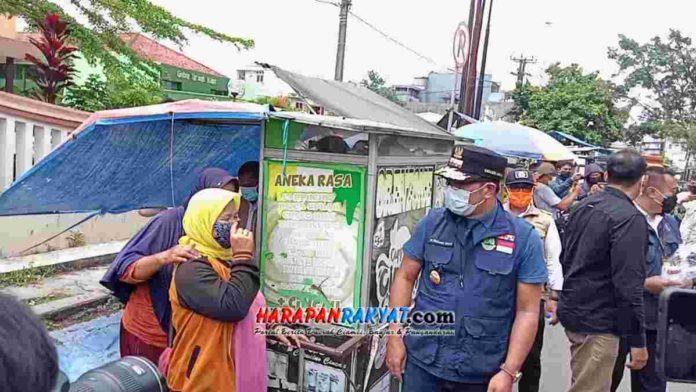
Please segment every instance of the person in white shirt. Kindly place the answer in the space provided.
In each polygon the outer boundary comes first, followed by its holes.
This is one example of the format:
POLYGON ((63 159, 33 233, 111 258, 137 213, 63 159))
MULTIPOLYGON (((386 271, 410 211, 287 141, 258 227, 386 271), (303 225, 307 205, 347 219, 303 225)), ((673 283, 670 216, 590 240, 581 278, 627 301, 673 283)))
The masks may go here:
POLYGON ((522 374, 519 384, 519 392, 538 392, 541 373, 541 353, 543 342, 545 314, 550 315, 552 326, 557 324, 556 310, 559 293, 562 289, 563 281, 563 275, 560 260, 562 247, 559 233, 551 214, 536 207, 532 201, 534 192, 535 183, 530 172, 526 170, 516 169, 508 172, 505 183, 508 195, 508 201, 504 206, 506 210, 524 219, 534 227, 544 243, 544 253, 549 279, 547 283, 546 298, 542 299, 538 332, 533 346, 521 370, 522 374))
POLYGON ((534 206, 549 213, 555 218, 557 211, 567 211, 576 200, 579 194, 579 187, 575 184, 563 199, 558 197, 548 184, 553 180, 557 173, 555 167, 551 163, 545 162, 538 167, 535 172, 536 186, 534 192, 534 206))
POLYGON ((680 226, 680 233, 684 243, 687 244, 691 244, 696 243, 696 181, 691 180, 687 186, 688 191, 679 193, 677 197, 678 204, 682 206, 684 210, 684 214, 680 226))

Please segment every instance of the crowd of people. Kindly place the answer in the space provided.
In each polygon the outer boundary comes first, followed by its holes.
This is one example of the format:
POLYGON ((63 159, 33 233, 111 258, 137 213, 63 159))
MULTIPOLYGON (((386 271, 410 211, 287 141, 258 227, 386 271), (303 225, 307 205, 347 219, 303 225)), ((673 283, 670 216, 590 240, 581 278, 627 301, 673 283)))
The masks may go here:
MULTIPOLYGON (((510 392, 514 383, 519 382, 519 392, 538 392, 542 367, 541 354, 545 324, 561 324, 566 333, 571 360, 571 392, 613 392, 618 388, 627 367, 631 371, 631 391, 666 392, 666 381, 660 378, 655 365, 658 296, 668 287, 694 288, 694 281, 673 281, 662 277, 662 262, 677 250, 684 239, 696 236, 696 183, 689 183, 688 191, 679 195, 676 175, 662 166, 648 165, 644 157, 630 149, 611 154, 604 168, 598 164, 588 164, 581 175, 573 163, 543 163, 526 168, 506 168, 508 162, 490 151, 470 146, 457 146, 445 168, 436 173, 447 180, 445 208, 432 210, 416 227, 411 239, 404 247, 404 259, 392 286, 390 306, 409 306, 416 282, 415 310, 452 310, 456 315, 454 336, 418 333, 412 325, 410 333, 389 336, 387 362, 393 376, 403 380, 403 391, 469 391, 510 392), (685 210, 682 216, 673 216, 678 204, 685 210)), ((404 325, 392 324, 392 331, 403 332, 404 325)), ((431 328, 445 329, 453 326, 438 325, 431 328)))
MULTIPOLYGON (((561 324, 567 336, 572 374, 570 392, 614 392, 628 367, 633 391, 666 392, 666 381, 660 378, 655 366, 658 295, 668 287, 694 288, 694 281, 673 281, 662 277, 662 263, 686 241, 696 238, 696 183, 688 183, 688 191, 680 194, 675 174, 661 166, 648 166, 643 156, 630 149, 610 155, 605 169, 593 163, 580 175, 571 163, 545 163, 529 168, 507 168, 507 159, 476 146, 455 146, 449 162, 435 173, 447 180, 445 207, 431 210, 416 226, 404 249, 404 259, 394 278, 390 298, 390 307, 414 306, 418 311, 454 311, 455 325, 390 325, 386 362, 391 373, 403 382, 403 391, 465 391, 510 392, 517 381, 521 392, 538 392, 543 365, 541 357, 545 324, 561 324), (435 330, 454 328, 454 334, 431 333, 435 330)), ((266 337, 254 332, 259 327, 288 329, 282 325, 258 326, 255 311, 265 306, 255 254, 259 175, 259 162, 246 162, 235 177, 221 169, 206 169, 182 206, 159 211, 124 247, 100 282, 125 303, 120 334, 121 356, 142 356, 159 365, 171 391, 266 390, 266 337)), ((39 392, 54 381, 58 369, 55 348, 43 328, 26 307, 0 295, 0 307, 6 308, 6 321, 0 324, 0 338, 4 339, 2 358, 42 358, 43 367, 27 377, 39 392)), ((19 360, 7 361, 0 376, 9 387, 32 367, 19 360)), ((282 334, 277 338, 290 346, 299 346, 308 339, 302 335, 282 334)))

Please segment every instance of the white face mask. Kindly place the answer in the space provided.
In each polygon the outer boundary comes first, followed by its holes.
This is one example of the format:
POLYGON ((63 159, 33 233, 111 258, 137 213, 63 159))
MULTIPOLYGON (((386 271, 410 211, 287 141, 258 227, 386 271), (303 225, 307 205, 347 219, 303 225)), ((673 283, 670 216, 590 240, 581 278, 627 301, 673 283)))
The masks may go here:
POLYGON ((471 194, 479 191, 485 187, 485 185, 473 191, 470 191, 459 189, 449 186, 446 188, 445 199, 445 207, 453 213, 460 216, 466 217, 471 215, 479 205, 483 203, 485 199, 473 205, 469 203, 471 194))

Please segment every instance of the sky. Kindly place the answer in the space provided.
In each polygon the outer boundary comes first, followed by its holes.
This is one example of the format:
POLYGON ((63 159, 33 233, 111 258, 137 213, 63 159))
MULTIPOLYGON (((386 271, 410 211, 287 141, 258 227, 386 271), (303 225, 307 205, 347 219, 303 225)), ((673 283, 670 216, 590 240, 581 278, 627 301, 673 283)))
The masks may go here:
MULTIPOLYGON (((539 62, 528 67, 532 82, 542 82, 545 67, 558 61, 564 64, 577 63, 588 71, 599 71, 605 77, 611 77, 617 70, 615 63, 607 58, 607 48, 617 44, 619 34, 623 33, 642 42, 656 35, 666 35, 670 27, 679 29, 693 37, 696 2, 689 0, 663 0, 659 2, 644 0, 494 0, 487 70, 505 89, 514 89, 516 64, 510 60, 510 56, 534 56, 539 62)), ((184 53, 232 78, 236 78, 236 70, 260 61, 308 75, 332 79, 334 73, 338 25, 338 7, 315 0, 216 0, 151 0, 180 17, 232 35, 256 39, 256 48, 239 52, 232 45, 215 42, 204 36, 192 35, 188 46, 183 48, 184 53)), ((391 84, 408 84, 416 77, 453 66, 452 49, 453 34, 459 22, 468 20, 469 0, 353 0, 353 12, 409 47, 434 61, 426 61, 383 37, 353 17, 348 20, 345 72, 344 80, 357 81, 365 78, 368 70, 376 70, 391 84)))

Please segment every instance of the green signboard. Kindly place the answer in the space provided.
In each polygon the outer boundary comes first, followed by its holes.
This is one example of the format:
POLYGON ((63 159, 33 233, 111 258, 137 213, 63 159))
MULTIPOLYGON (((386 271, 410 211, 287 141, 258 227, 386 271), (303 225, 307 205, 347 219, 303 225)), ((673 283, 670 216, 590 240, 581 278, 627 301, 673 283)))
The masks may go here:
POLYGON ((268 160, 264 164, 265 182, 263 206, 263 231, 261 269, 265 296, 270 306, 313 307, 359 307, 363 248, 366 169, 351 165, 305 163, 288 162, 283 168, 283 162, 268 160))

